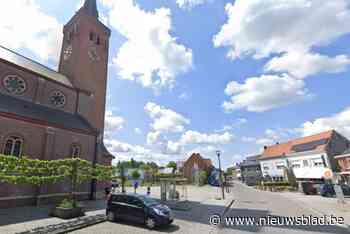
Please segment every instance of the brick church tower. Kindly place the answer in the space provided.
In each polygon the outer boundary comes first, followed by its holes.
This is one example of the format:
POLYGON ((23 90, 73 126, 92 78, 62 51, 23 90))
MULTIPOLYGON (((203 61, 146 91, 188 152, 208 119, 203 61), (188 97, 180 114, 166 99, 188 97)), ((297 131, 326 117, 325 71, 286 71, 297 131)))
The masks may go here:
POLYGON ((59 66, 59 72, 67 76, 75 87, 80 90, 78 99, 77 112, 85 118, 103 137, 104 127, 107 78, 109 41, 111 30, 99 21, 96 0, 85 0, 85 3, 65 26, 63 31, 64 35, 59 66))

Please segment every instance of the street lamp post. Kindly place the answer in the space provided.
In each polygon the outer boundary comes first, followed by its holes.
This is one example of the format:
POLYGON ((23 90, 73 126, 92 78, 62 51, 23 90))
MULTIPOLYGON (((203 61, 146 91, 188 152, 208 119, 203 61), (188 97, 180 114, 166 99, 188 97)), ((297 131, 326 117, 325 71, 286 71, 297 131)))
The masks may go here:
POLYGON ((221 161, 220 160, 221 151, 219 150, 217 150, 216 153, 218 157, 219 166, 220 174, 220 183, 222 191, 222 199, 224 200, 225 198, 224 185, 222 177, 221 161))

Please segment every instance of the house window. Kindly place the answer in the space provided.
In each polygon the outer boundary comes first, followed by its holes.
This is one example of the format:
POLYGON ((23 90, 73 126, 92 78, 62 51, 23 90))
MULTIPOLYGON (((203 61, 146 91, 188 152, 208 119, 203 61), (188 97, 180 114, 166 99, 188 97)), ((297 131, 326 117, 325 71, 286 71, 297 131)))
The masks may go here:
POLYGON ((23 147, 23 139, 20 138, 15 136, 8 137, 5 143, 4 152, 3 150, 4 155, 9 155, 18 157, 21 156, 23 147))
POLYGON ((265 166, 264 165, 263 170, 267 171, 268 169, 269 171, 269 167, 265 166))
POLYGON ((101 37, 97 36, 96 43, 98 45, 100 45, 100 38, 101 37))
POLYGON ((283 168, 286 166, 281 165, 277 165, 276 169, 277 168, 279 170, 285 169, 283 168))
POLYGON ((71 155, 73 158, 77 158, 80 157, 81 153, 81 147, 78 145, 73 145, 71 148, 71 155))
POLYGON ((303 160, 303 165, 304 167, 308 167, 309 165, 309 164, 307 160, 303 160))

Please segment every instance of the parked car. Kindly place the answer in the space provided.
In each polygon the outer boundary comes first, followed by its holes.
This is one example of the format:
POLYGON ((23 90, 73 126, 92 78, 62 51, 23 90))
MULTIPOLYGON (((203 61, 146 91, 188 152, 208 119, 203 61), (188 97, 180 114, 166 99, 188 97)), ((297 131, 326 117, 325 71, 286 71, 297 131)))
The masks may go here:
POLYGON ((313 195, 317 194, 317 190, 313 183, 309 182, 302 182, 301 187, 302 185, 302 192, 303 190, 304 194, 309 195, 313 195))
MULTIPOLYGON (((327 197, 331 197, 335 195, 335 192, 333 184, 322 184, 320 187, 320 192, 321 196, 327 197)), ((349 196, 350 196, 350 186, 343 184, 344 185, 340 185, 342 189, 344 195, 349 196)))
POLYGON ((111 194, 108 199, 106 212, 107 220, 113 222, 119 220, 131 221, 134 222, 144 224, 150 229, 152 229, 158 226, 171 224, 173 221, 173 214, 171 210, 166 206, 161 204, 154 200, 149 197, 141 195, 133 194, 124 194, 121 193, 117 194, 111 194))

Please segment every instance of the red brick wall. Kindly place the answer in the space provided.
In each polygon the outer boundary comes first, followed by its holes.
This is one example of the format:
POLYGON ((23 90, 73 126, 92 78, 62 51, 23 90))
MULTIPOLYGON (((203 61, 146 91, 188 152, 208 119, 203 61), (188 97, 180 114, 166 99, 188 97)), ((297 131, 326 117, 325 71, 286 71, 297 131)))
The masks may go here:
POLYGON ((64 36, 61 54, 61 58, 59 68, 60 72, 67 75, 75 86, 80 89, 88 91, 92 93, 90 106, 85 106, 90 109, 80 112, 96 129, 104 130, 104 120, 107 80, 109 37, 109 30, 93 17, 85 14, 84 11, 79 11, 64 28, 64 36), (98 54, 101 59, 98 61, 92 61, 89 56, 88 53, 92 47, 96 48, 98 54), (73 51, 71 57, 67 60, 62 59, 63 57, 63 52, 68 45, 72 45, 73 51), (100 37, 100 44, 98 45, 89 39, 90 32, 93 32, 100 37), (70 32, 71 34, 71 38, 69 41, 67 37, 70 32), (77 30, 74 29, 75 26, 77 30))
MULTIPOLYGON (((60 129, 48 128, 47 127, 7 118, 0 117, 0 149, 2 154, 4 147, 4 143, 7 136, 13 134, 17 134, 24 138, 24 144, 23 155, 27 156, 30 158, 36 158, 48 160, 52 160, 69 157, 72 143, 80 144, 82 148, 82 158, 89 161, 93 160, 95 149, 95 138, 94 136, 82 134, 60 129), (48 142, 46 141, 48 132, 52 133, 52 141, 48 142), (48 155, 44 154, 49 151, 48 155)), ((33 186, 28 186, 4 184, 0 184, 0 197, 17 196, 35 196, 38 189, 33 186)), ((69 192, 69 183, 59 183, 54 185, 48 185, 42 186, 40 193, 44 194, 61 193, 69 192)), ((81 186, 80 191, 83 192, 88 192, 90 189, 89 183, 81 186)))
POLYGON ((184 175, 187 179, 191 181, 193 176, 192 173, 195 163, 196 164, 198 165, 198 170, 204 170, 208 172, 209 173, 211 168, 210 167, 206 161, 198 154, 193 154, 184 164, 183 171, 184 175))
POLYGON ((23 94, 19 95, 14 95, 14 97, 28 101, 33 102, 53 108, 65 111, 71 113, 75 113, 77 97, 77 91, 74 90, 61 85, 57 83, 44 78, 39 77, 14 65, 10 65, 0 61, 0 93, 13 96, 3 87, 2 79, 9 75, 17 75, 24 79, 26 83, 26 90, 23 94), (66 97, 66 103, 64 107, 58 108, 51 104, 50 99, 51 93, 56 90, 63 92, 66 97))

